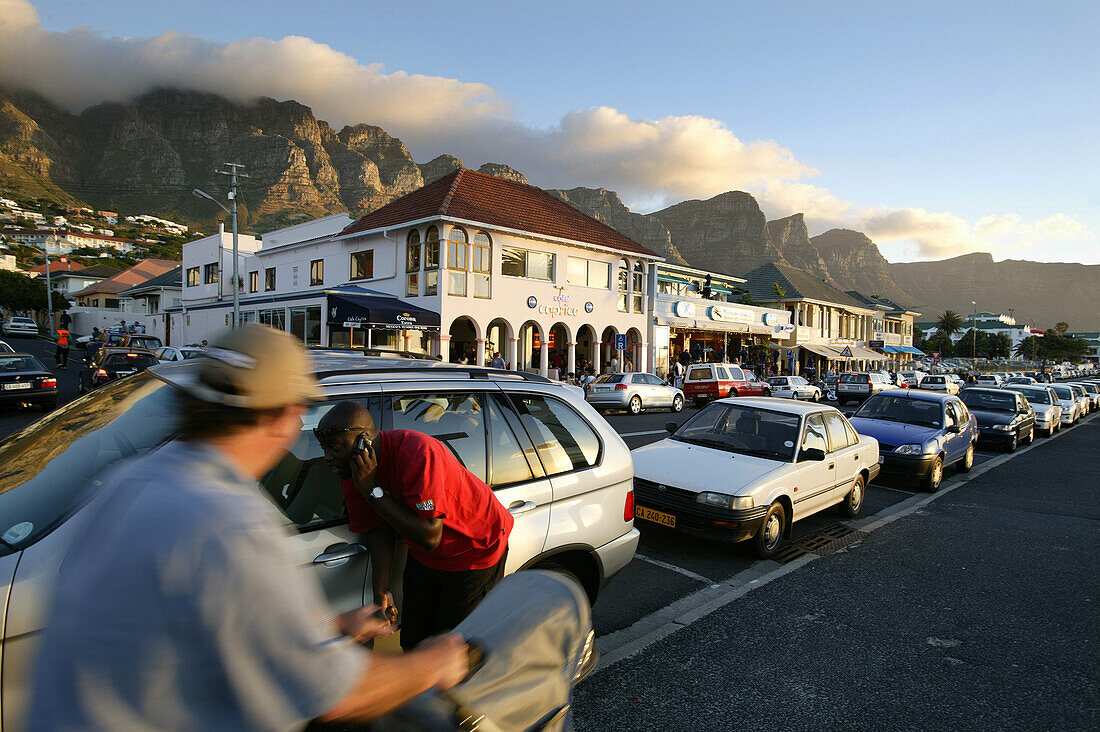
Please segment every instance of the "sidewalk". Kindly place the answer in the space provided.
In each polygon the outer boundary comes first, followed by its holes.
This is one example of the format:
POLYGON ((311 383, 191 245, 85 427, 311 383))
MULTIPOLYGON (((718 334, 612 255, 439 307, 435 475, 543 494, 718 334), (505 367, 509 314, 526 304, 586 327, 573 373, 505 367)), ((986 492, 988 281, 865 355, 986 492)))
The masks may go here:
POLYGON ((779 578, 584 682, 577 692, 575 711, 578 730, 717 729, 789 730, 794 729, 1096 729, 1100 724, 1097 597, 1100 586, 1100 419, 1093 419, 1052 442, 1043 443, 870 535, 859 544, 779 578))

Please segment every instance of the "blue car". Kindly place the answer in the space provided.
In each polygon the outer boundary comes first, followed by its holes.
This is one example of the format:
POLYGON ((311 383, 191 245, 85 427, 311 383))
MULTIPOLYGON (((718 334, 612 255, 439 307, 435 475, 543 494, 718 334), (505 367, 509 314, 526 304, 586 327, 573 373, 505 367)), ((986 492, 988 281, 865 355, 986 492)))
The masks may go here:
POLYGON ((916 478, 925 490, 936 492, 942 482, 945 466, 954 465, 959 472, 967 472, 973 467, 975 446, 978 438, 978 424, 963 402, 957 396, 917 390, 889 390, 871 396, 850 418, 850 423, 861 434, 876 438, 879 443, 881 474, 916 478))

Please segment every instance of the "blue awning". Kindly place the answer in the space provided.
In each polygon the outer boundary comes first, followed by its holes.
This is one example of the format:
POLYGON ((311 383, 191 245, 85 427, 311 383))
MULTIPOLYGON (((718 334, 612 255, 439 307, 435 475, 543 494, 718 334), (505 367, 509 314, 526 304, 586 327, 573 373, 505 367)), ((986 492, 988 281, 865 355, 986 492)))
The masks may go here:
POLYGON ((327 293, 327 318, 329 326, 344 327, 379 328, 394 330, 440 330, 440 314, 391 297, 366 294, 357 294, 345 291, 327 293))
POLYGON ((908 353, 921 356, 926 355, 923 351, 918 348, 911 346, 899 346, 900 352, 908 353))
POLYGON ((887 353, 901 353, 905 352, 902 347, 895 346, 889 345, 884 345, 881 350, 887 353))

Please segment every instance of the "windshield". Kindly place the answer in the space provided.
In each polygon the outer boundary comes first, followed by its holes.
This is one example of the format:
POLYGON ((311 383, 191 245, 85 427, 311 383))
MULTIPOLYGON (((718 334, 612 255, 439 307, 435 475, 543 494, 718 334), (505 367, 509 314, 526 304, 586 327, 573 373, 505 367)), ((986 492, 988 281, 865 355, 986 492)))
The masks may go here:
POLYGON ((1080 385, 1082 389, 1091 394, 1095 394, 1100 393, 1100 387, 1094 384, 1089 383, 1085 383, 1080 385))
POLYGON ((198 357, 203 355, 203 351, 200 349, 195 349, 183 348, 179 350, 181 354, 184 359, 189 359, 198 357))
POLYGON ((671 437, 676 440, 735 453, 787 461, 792 459, 797 438, 799 420, 797 415, 775 412, 746 406, 715 403, 703 409, 678 429, 671 437))
POLYGON ((1060 385, 1055 385, 1051 387, 1060 398, 1070 400, 1074 399, 1074 396, 1071 390, 1067 387, 1060 385))
POLYGON ((939 428, 942 423, 942 408, 939 402, 912 398, 900 395, 889 395, 879 394, 870 398, 854 413, 853 417, 891 421, 928 427, 939 428))
POLYGON ((142 370, 158 364, 159 360, 155 356, 146 354, 128 354, 118 353, 109 355, 105 358, 101 365, 102 368, 107 369, 125 370, 129 369, 142 370))
POLYGON ((41 371, 45 370, 41 363, 31 356, 14 356, 0 355, 0 372, 41 371))
POLYGON ((9 547, 18 550, 30 545, 61 523, 81 499, 88 479, 120 458, 147 452, 166 440, 176 430, 176 406, 173 389, 147 372, 117 382, 77 399, 0 442, 0 540, 9 547))
POLYGON ((1016 411, 1016 402, 1013 394, 988 391, 964 390, 960 397, 965 404, 972 409, 990 411, 1007 412, 1011 413, 1016 411))
POLYGON ((1034 404, 1040 404, 1047 405, 1051 403, 1050 396, 1045 390, 1037 389, 1028 389, 1030 390, 1019 389, 1018 391, 1025 396, 1029 403, 1034 404))

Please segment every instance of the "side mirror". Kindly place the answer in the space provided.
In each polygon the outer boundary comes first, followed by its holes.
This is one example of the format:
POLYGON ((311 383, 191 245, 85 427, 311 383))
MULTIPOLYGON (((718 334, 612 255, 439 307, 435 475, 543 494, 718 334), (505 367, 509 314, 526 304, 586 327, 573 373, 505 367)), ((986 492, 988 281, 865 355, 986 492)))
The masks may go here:
POLYGON ((826 459, 826 455, 825 451, 819 448, 807 448, 800 451, 799 461, 823 461, 826 459))
POLYGON ((951 434, 959 434, 961 431, 960 425, 954 424, 947 428, 947 432, 951 434))
POLYGON ((680 425, 678 423, 671 421, 665 423, 665 430, 670 434, 674 433, 680 425))

